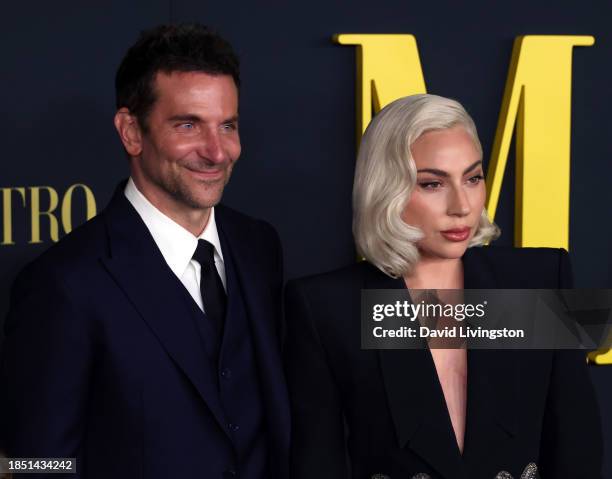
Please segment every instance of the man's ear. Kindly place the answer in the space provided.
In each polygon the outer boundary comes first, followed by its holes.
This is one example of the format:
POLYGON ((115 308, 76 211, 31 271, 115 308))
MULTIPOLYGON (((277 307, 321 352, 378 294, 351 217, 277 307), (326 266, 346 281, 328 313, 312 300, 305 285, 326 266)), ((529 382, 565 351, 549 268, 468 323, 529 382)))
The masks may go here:
POLYGON ((130 157, 136 157, 140 155, 142 151, 142 132, 136 117, 134 117, 127 108, 123 107, 116 112, 114 119, 114 123, 120 138, 126 150, 130 157))

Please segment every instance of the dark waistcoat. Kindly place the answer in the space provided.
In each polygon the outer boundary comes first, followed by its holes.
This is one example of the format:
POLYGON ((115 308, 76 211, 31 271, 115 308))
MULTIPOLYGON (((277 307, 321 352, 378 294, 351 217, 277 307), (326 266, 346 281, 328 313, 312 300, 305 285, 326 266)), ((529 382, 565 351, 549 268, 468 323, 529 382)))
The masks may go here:
POLYGON ((227 243, 222 241, 226 278, 227 306, 223 337, 220 354, 216 351, 210 322, 185 289, 186 300, 190 302, 194 320, 198 326, 209 363, 202 366, 210 369, 212 377, 217 378, 217 400, 225 414, 226 422, 234 451, 236 477, 243 479, 261 479, 268 477, 267 470, 268 451, 265 431, 263 401, 259 384, 258 373, 248 315, 233 259, 227 243))

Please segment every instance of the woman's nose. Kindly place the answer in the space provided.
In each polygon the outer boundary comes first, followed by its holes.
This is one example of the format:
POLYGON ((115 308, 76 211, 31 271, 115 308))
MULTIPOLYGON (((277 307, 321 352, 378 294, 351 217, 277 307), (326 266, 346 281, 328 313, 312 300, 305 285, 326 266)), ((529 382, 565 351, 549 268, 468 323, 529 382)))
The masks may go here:
POLYGON ((466 216, 470 213, 471 209, 469 199, 467 194, 463 188, 452 188, 450 194, 449 202, 448 207, 448 214, 454 216, 466 216))

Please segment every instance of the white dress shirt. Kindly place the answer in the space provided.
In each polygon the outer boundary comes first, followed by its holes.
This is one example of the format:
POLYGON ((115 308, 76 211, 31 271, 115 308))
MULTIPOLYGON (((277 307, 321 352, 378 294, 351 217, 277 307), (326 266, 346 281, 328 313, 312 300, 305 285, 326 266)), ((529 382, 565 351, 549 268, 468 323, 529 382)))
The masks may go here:
POLYGON ((207 224, 203 232, 197 237, 157 209, 137 188, 130 176, 124 192, 127 198, 143 220, 169 267, 182 283, 198 305, 204 312, 204 308, 200 288, 200 264, 192 258, 197 246, 199 239, 203 239, 214 245, 214 257, 215 265, 225 289, 227 289, 224 262, 215 217, 214 206, 211 210, 207 224))

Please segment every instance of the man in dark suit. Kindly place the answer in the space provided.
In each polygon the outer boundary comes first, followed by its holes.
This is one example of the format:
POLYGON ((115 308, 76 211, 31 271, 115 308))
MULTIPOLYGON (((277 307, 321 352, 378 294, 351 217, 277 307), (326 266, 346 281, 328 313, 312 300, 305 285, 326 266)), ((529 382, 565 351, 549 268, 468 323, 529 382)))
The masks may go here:
POLYGON ((107 209, 58 243, 19 275, 13 288, 1 366, 0 443, 12 457, 76 457, 77 477, 150 478, 283 478, 287 476, 289 416, 279 352, 280 295, 282 286, 282 257, 278 236, 271 226, 217 204, 241 150, 238 129, 238 62, 229 44, 201 25, 161 26, 143 33, 123 59, 116 76, 117 106, 115 125, 129 158, 131 177, 120 185, 107 209))

